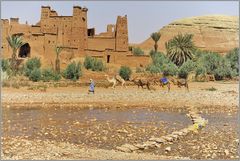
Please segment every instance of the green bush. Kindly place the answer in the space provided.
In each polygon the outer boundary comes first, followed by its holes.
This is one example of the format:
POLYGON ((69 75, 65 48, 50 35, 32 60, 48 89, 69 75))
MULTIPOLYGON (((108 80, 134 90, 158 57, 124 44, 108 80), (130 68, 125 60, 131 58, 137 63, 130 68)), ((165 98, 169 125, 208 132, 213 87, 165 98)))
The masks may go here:
POLYGON ((232 70, 234 70, 235 74, 233 75, 239 75, 237 74, 239 71, 239 60, 238 62, 239 58, 239 48, 236 48, 227 53, 226 58, 230 63, 232 70))
POLYGON ((187 78, 187 77, 190 72, 195 70, 196 64, 196 63, 191 60, 187 60, 186 62, 182 64, 182 65, 179 69, 178 76, 181 78, 187 78))
POLYGON ((153 64, 151 64, 146 67, 146 71, 148 71, 153 74, 160 73, 162 72, 160 68, 160 67, 157 66, 153 64))
POLYGON ((82 75, 81 65, 79 61, 77 64, 74 60, 74 62, 70 63, 67 67, 63 72, 63 77, 67 79, 70 79, 75 81, 79 79, 82 75))
POLYGON ((121 66, 120 70, 119 71, 119 75, 125 80, 129 80, 130 76, 131 76, 132 72, 130 68, 126 66, 121 66))
POLYGON ((43 69, 42 72, 42 80, 45 82, 47 82, 51 80, 58 81, 61 79, 61 75, 59 74, 58 74, 51 69, 47 68, 48 69, 43 69))
POLYGON ((197 76, 202 74, 206 74, 206 69, 202 64, 198 64, 195 69, 196 75, 197 76))
POLYGON ((133 48, 133 55, 140 56, 140 55, 144 55, 144 52, 141 48, 137 47, 138 48, 133 48))
POLYGON ((224 57, 217 53, 209 52, 208 52, 204 54, 198 59, 197 64, 200 65, 201 63, 201 68, 206 71, 207 74, 214 74, 216 80, 221 80, 225 78, 231 78, 235 72, 234 71, 231 67, 231 64, 228 58, 227 60, 227 57, 224 57))
POLYGON ((6 70, 10 70, 10 62, 6 59, 1 59, 1 67, 3 72, 8 71, 6 70))
POLYGON ((36 82, 40 80, 41 80, 41 70, 38 68, 34 68, 31 72, 29 76, 29 79, 32 81, 36 82))
POLYGON ((33 57, 35 58, 28 59, 24 66, 24 73, 26 76, 30 76, 31 72, 35 69, 39 69, 41 67, 41 63, 39 58, 33 57))
POLYGON ((84 61, 84 66, 87 70, 91 69, 93 71, 101 71, 105 70, 105 67, 101 59, 100 61, 99 59, 88 56, 87 56, 84 61))
POLYGON ((178 72, 178 67, 173 63, 169 62, 168 64, 164 64, 163 67, 162 71, 164 76, 175 76, 178 72))

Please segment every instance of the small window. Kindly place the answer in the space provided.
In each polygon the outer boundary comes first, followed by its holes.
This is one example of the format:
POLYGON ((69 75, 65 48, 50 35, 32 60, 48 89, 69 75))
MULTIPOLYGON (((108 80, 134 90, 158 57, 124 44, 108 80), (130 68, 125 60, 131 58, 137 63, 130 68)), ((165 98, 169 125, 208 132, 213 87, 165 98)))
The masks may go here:
POLYGON ((82 17, 82 20, 85 21, 85 19, 86 18, 82 17))
POLYGON ((50 45, 50 40, 48 42, 50 45))

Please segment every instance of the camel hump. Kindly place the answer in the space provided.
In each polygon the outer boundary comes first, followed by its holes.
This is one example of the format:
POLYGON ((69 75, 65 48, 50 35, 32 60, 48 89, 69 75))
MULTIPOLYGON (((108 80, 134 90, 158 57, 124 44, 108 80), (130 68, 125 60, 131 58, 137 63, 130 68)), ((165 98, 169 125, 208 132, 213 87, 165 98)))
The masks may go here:
POLYGON ((120 75, 116 75, 115 78, 116 80, 122 82, 123 80, 123 79, 120 75))

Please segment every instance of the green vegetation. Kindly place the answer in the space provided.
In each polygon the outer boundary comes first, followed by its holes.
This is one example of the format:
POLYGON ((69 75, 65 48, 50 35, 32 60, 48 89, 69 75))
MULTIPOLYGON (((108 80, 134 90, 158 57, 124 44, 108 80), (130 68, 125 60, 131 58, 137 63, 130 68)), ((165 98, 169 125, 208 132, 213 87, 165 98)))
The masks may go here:
POLYGON ((196 63, 191 60, 189 60, 184 63, 182 65, 179 69, 178 76, 181 78, 185 78, 186 79, 188 75, 191 71, 194 71, 196 67, 196 63))
POLYGON ((130 76, 131 76, 132 72, 130 68, 126 66, 121 66, 119 71, 119 75, 125 80, 129 80, 130 76))
POLYGON ((171 61, 175 63, 178 66, 180 66, 189 59, 193 59, 193 54, 195 50, 195 46, 192 40, 193 36, 192 34, 188 34, 182 35, 184 34, 179 34, 172 39, 165 43, 165 47, 167 51, 167 55, 171 61))
POLYGON ((49 82, 50 80, 59 81, 61 79, 61 75, 52 70, 53 69, 48 68, 47 69, 43 69, 42 72, 42 80, 45 82, 49 82))
POLYGON ((41 80, 41 70, 38 68, 34 68, 30 73, 28 77, 29 77, 30 80, 36 82, 41 80))
POLYGON ((11 64, 11 68, 13 72, 14 76, 16 74, 17 68, 17 54, 16 56, 17 51, 21 46, 25 44, 23 41, 21 36, 15 35, 11 35, 13 36, 8 36, 7 39, 7 41, 9 45, 12 49, 12 55, 11 64))
POLYGON ((150 54, 150 55, 152 59, 152 64, 148 65, 146 69, 148 71, 150 71, 150 73, 162 73, 166 76, 172 75, 170 76, 172 76, 177 74, 178 70, 177 66, 168 59, 164 54, 165 53, 151 51, 150 54))
POLYGON ((155 44, 154 45, 155 52, 159 51, 158 50, 158 44, 157 44, 161 36, 161 34, 157 32, 155 32, 151 34, 151 37, 155 44))
POLYGON ((100 61, 99 59, 88 56, 87 56, 84 61, 84 66, 87 70, 91 69, 93 71, 104 71, 105 69, 105 67, 101 59, 100 61))
POLYGON ((236 48, 227 53, 226 58, 230 63, 230 64, 232 71, 232 76, 238 76, 239 74, 239 48, 236 48))
POLYGON ((2 71, 4 72, 10 69, 10 64, 8 60, 6 59, 1 59, 1 63, 2 71))
POLYGON ((204 90, 211 91, 216 91, 217 89, 213 87, 209 88, 207 88, 204 90))
POLYGON ((35 57, 34 58, 28 59, 23 68, 25 69, 23 69, 24 71, 24 75, 28 77, 30 76, 31 72, 35 69, 39 69, 41 66, 41 62, 39 58, 35 57))
POLYGON ((138 48, 133 48, 133 55, 140 56, 140 55, 144 55, 144 52, 141 48, 137 47, 138 48))
POLYGON ((81 77, 79 76, 82 76, 81 64, 80 62, 76 63, 74 60, 73 62, 69 64, 65 70, 63 72, 63 76, 64 78, 76 81, 77 80, 81 77))

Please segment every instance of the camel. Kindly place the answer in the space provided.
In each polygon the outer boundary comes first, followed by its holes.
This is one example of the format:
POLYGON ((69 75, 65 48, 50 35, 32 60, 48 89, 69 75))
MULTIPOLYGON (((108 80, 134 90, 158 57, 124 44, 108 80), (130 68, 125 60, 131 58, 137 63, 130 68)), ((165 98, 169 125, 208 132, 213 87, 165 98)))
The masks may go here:
POLYGON ((142 78, 135 77, 135 78, 130 79, 130 81, 134 82, 134 85, 135 83, 138 87, 138 89, 140 85, 141 86, 143 90, 143 87, 146 86, 149 91, 150 89, 150 84, 149 80, 142 78))
POLYGON ((126 83, 124 79, 119 75, 116 75, 115 78, 117 81, 121 83, 122 87, 125 87, 126 89, 126 83))
POLYGON ((120 77, 122 76, 118 75, 114 76, 111 80, 107 74, 105 74, 105 76, 107 80, 109 83, 113 83, 112 88, 116 88, 115 87, 118 81, 119 82, 120 82, 122 86, 123 88, 123 86, 126 87, 125 82, 126 81, 122 78, 120 77))
POLYGON ((185 89, 186 87, 189 92, 189 88, 187 79, 177 78, 170 78, 170 79, 173 83, 173 84, 178 86, 180 88, 183 86, 185 86, 185 89))

